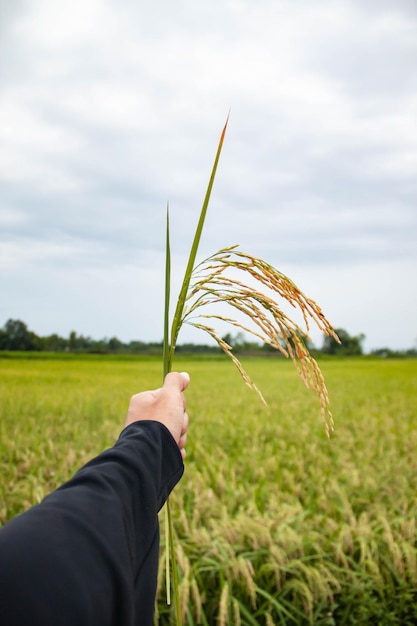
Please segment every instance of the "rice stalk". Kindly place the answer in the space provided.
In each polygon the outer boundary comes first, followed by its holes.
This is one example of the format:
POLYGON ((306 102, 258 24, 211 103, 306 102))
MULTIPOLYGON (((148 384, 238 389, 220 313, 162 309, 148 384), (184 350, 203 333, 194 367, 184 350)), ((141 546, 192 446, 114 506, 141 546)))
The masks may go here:
MULTIPOLYGON (((245 384, 258 393, 261 401, 265 403, 262 393, 251 379, 229 345, 206 320, 215 320, 228 323, 253 336, 281 352, 286 357, 292 359, 305 386, 315 392, 319 398, 322 416, 327 436, 334 428, 333 419, 328 407, 328 394, 322 374, 317 363, 307 349, 309 323, 313 321, 322 332, 338 340, 336 333, 317 304, 305 295, 290 279, 263 260, 238 250, 236 246, 223 248, 197 265, 195 263, 201 236, 228 123, 228 116, 220 138, 214 162, 174 313, 169 333, 169 321, 171 266, 170 256, 169 210, 167 206, 166 231, 165 296, 163 358, 163 377, 171 370, 179 332, 185 322, 208 333, 236 366, 245 384), (304 321, 305 331, 286 314, 275 300, 277 296, 299 310, 304 321), (233 316, 225 316, 219 312, 211 312, 211 306, 219 304, 230 306, 234 312, 233 316), (248 317, 248 323, 241 322, 241 315, 248 317), (244 274, 242 279, 237 279, 234 273, 244 274), (253 281, 259 284, 259 288, 252 288, 253 281)), ((167 601, 170 600, 170 574, 169 553, 172 560, 173 583, 177 626, 182 624, 182 614, 173 538, 174 532, 168 499, 166 509, 167 542, 171 548, 166 552, 167 601)), ((222 593, 223 606, 229 589, 225 586, 222 593)), ((219 622, 222 623, 224 611, 220 611, 219 622)))
POLYGON ((232 600, 233 618, 233 622, 234 626, 241 626, 241 613, 239 604, 235 597, 232 600))
MULTIPOLYGON (((171 261, 169 215, 169 206, 167 206, 166 219, 166 232, 165 279, 164 326, 163 353, 163 379, 171 371, 178 335, 182 325, 181 320, 198 249, 213 185, 227 127, 229 116, 228 116, 221 135, 208 185, 190 252, 188 261, 182 285, 180 291, 171 327, 171 335, 169 331, 170 288, 171 280, 171 261)), ((168 529, 167 536, 169 543, 169 548, 166 552, 166 579, 167 603, 170 604, 170 592, 171 584, 170 575, 171 569, 169 560, 172 559, 172 570, 176 620, 177 626, 181 626, 182 622, 178 575, 174 545, 174 532, 169 497, 165 507, 165 524, 168 529)))

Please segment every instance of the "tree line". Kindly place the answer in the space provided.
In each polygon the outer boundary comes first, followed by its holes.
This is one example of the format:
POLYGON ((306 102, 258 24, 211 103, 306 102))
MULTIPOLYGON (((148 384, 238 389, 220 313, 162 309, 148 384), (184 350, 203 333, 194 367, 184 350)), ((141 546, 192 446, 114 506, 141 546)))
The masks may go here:
MULTIPOLYGON (((68 337, 63 337, 55 333, 47 336, 39 336, 29 329, 23 321, 10 318, 0 330, 0 351, 57 352, 82 353, 105 354, 111 353, 116 354, 162 354, 163 342, 145 342, 138 340, 133 340, 129 342, 123 342, 116 337, 104 338, 99 340, 71 331, 68 337)), ((177 351, 204 352, 219 352, 217 347, 189 344, 184 344, 177 347, 177 351)))
MULTIPOLYGON (((62 337, 55 333, 47 336, 39 336, 29 329, 23 321, 10 318, 0 330, 0 351, 20 351, 53 352, 108 354, 141 354, 158 355, 162 354, 162 342, 145 342, 138 340, 123 342, 116 337, 106 338, 98 340, 71 331, 68 337, 62 337)), ((340 345, 333 337, 324 336, 320 349, 309 343, 306 347, 314 354, 320 354, 338 356, 359 356, 364 354, 363 345, 365 334, 351 335, 344 328, 336 328, 336 332, 341 341, 340 345)), ((266 344, 262 345, 247 340, 243 332, 239 332, 235 335, 227 333, 223 338, 233 349, 235 353, 251 355, 280 356, 279 352, 266 344)), ((177 345, 177 352, 189 353, 212 354, 221 353, 221 349, 215 345, 185 343, 177 345)), ((417 348, 412 348, 402 351, 395 351, 385 347, 373 351, 369 354, 381 357, 417 357, 417 348)))

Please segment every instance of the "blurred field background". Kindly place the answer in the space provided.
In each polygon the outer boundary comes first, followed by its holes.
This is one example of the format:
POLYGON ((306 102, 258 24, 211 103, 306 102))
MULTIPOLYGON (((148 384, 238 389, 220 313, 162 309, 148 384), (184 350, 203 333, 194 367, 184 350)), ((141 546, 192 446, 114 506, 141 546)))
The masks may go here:
MULTIPOLYGON (((226 358, 189 359, 178 357, 173 368, 192 374, 186 401, 191 419, 185 476, 172 495, 184 623, 192 625, 354 624, 384 624, 413 625, 417 623, 417 551, 416 547, 417 485, 417 360, 330 359, 319 361, 329 390, 336 431, 330 441, 326 439, 316 396, 304 388, 292 364, 282 359, 249 359, 243 363, 269 403, 265 409, 256 395, 244 386, 238 373, 226 358)), ((78 356, 53 358, 43 354, 41 358, 0 358, 0 457, 1 471, 0 520, 2 524, 40 499, 68 478, 87 460, 112 444, 120 432, 131 394, 161 385, 162 367, 159 359, 130 357, 78 356)), ((156 624, 174 624, 173 612, 165 603, 165 585, 161 566, 156 624)), ((161 557, 164 552, 163 514, 161 518, 161 557)))

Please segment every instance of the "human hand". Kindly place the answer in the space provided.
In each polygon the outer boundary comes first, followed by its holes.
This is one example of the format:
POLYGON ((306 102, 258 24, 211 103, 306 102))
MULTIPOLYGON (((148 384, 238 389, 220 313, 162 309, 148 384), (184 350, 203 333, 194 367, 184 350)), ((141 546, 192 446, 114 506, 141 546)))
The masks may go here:
POLYGON ((155 390, 142 392, 132 396, 129 406, 125 423, 125 427, 136 421, 149 420, 159 421, 168 428, 178 445, 183 458, 184 459, 186 455, 185 447, 186 443, 186 437, 189 421, 183 391, 188 387, 190 380, 188 373, 171 372, 166 375, 164 382, 163 387, 155 390))

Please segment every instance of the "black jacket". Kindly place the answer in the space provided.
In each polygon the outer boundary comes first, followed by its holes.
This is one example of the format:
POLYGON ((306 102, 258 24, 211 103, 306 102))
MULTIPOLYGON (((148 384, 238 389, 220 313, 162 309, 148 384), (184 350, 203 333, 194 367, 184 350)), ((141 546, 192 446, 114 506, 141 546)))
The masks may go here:
POLYGON ((5 626, 152 626, 158 567, 159 537, 158 512, 182 475, 184 468, 179 448, 167 428, 158 422, 142 421, 128 426, 121 434, 116 444, 80 469, 73 478, 50 495, 40 504, 13 519, 0 530, 0 625, 5 626))

